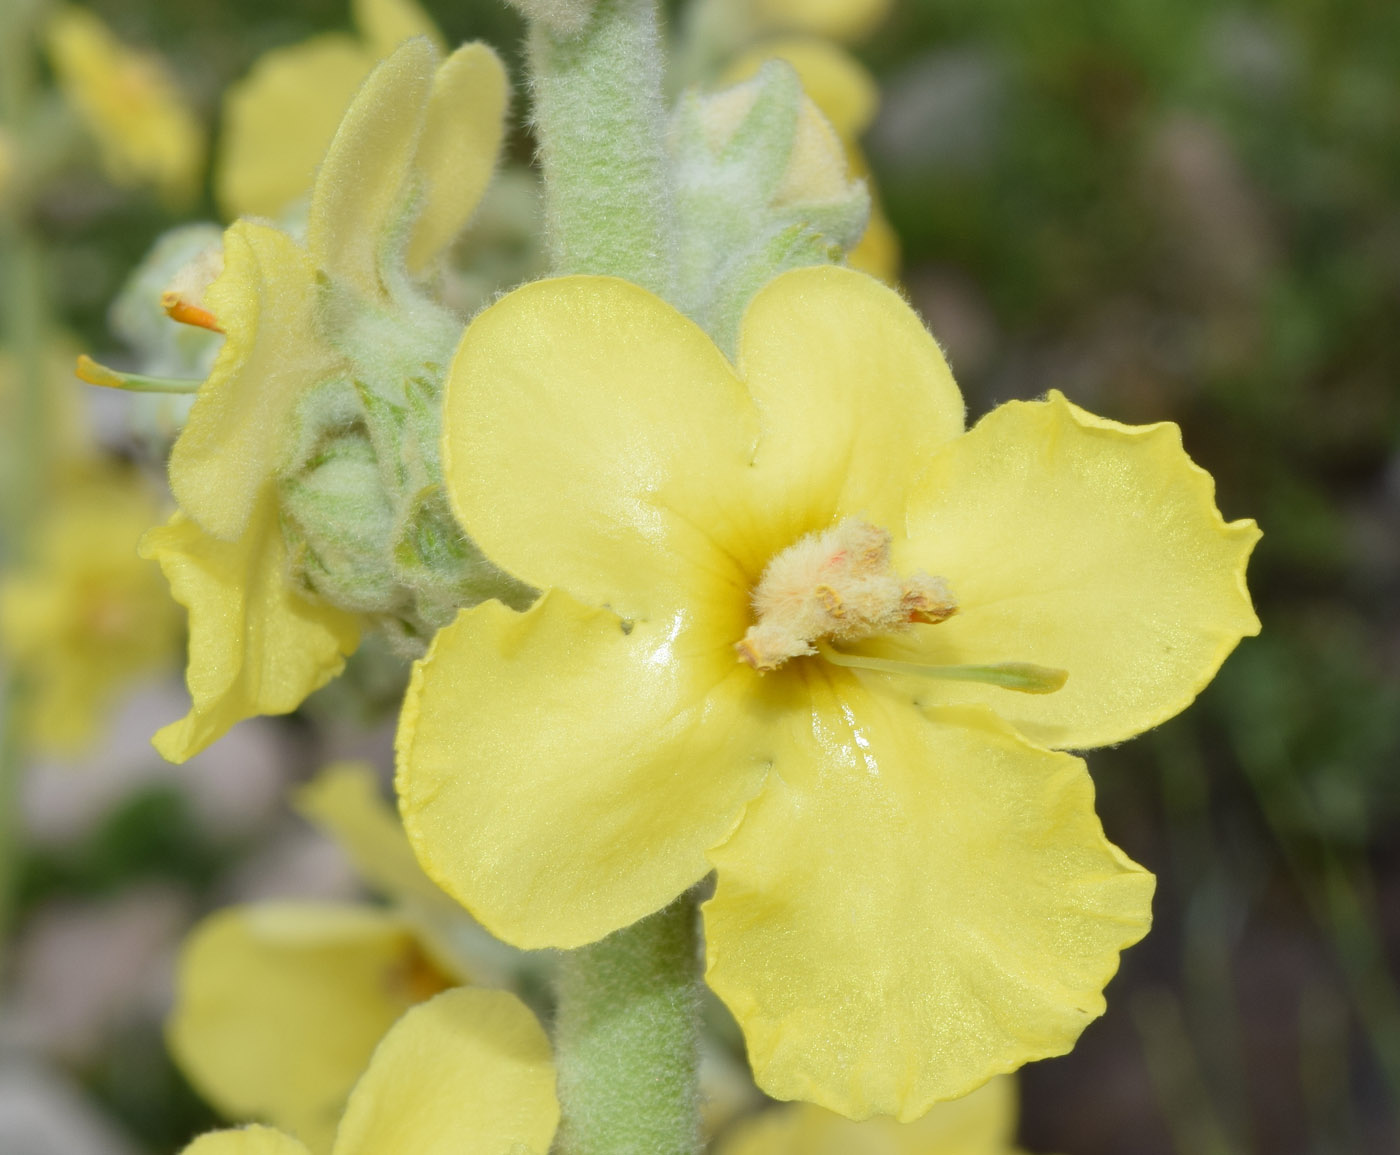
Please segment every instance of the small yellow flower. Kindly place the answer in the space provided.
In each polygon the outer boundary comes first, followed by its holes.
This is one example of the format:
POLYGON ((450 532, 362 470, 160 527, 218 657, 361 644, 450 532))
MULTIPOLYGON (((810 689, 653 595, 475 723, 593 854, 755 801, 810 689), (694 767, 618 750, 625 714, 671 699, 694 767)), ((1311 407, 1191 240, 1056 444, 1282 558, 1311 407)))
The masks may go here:
POLYGON ((33 561, 0 580, 0 644, 31 686, 25 717, 29 738, 39 746, 63 754, 76 753, 90 743, 113 700, 133 679, 162 670, 177 659, 179 634, 178 614, 156 570, 137 556, 138 539, 160 516, 159 504, 138 478, 115 467, 91 467, 83 474, 60 483, 39 526, 33 561))
POLYGON ((484 44, 465 44, 443 62, 422 38, 410 41, 370 75, 343 120, 313 186, 305 245, 269 225, 239 220, 224 235, 221 275, 203 292, 202 307, 227 336, 208 378, 201 387, 170 459, 170 482, 180 508, 170 524, 150 532, 142 553, 160 562, 177 600, 189 610, 191 713, 156 734, 155 745, 171 761, 183 761, 247 716, 289 712, 338 673, 359 641, 361 619, 288 582, 293 563, 278 514, 277 479, 297 450, 300 408, 315 387, 351 376, 350 362, 328 332, 327 297, 370 311, 386 307, 404 275, 424 275, 471 215, 490 177, 503 130, 507 86, 500 62, 484 44), (399 220, 411 202, 417 211, 406 231, 399 220))
MULTIPOLYGON (((505 992, 465 988, 445 992, 404 1014, 383 1038, 349 1097, 330 1148, 332 1155, 547 1155, 560 1117, 549 1043, 535 1017, 517 998, 505 992)), ((301 1140, 266 1126, 205 1134, 185 1148, 185 1155, 309 1155, 311 1148, 301 1140)))
POLYGON ((893 0, 698 0, 690 19, 692 27, 719 44, 735 44, 773 35, 803 35, 844 42, 860 40, 872 32, 888 17, 893 0))
POLYGON ((204 159, 204 132, 162 61, 154 55, 135 51, 121 43, 95 14, 83 8, 65 7, 55 14, 47 26, 48 49, 60 88, 91 129, 101 151, 104 167, 112 180, 122 185, 153 183, 172 199, 187 199, 196 189, 204 159))
POLYGON ((878 107, 878 90, 873 77, 855 58, 837 45, 822 39, 803 37, 770 42, 744 52, 729 68, 725 77, 730 83, 755 75, 765 59, 783 59, 795 69, 808 96, 830 122, 844 146, 850 177, 864 179, 871 192, 871 215, 864 236, 847 255, 847 264, 892 284, 898 277, 900 256, 898 239, 880 204, 859 140, 872 121, 878 107))
POLYGON ((456 951, 465 912, 421 874, 395 813, 380 798, 373 770, 357 763, 330 767, 296 797, 299 810, 338 841, 369 885, 390 900, 390 907, 303 901, 267 902, 226 908, 203 920, 186 939, 178 964, 175 1003, 166 1029, 171 1052, 194 1087, 228 1119, 264 1119, 295 1134, 317 1155, 328 1153, 346 1100, 381 1038, 406 1010, 447 988, 469 980, 456 951))
MULTIPOLYGON (((86 424, 79 393, 73 388, 73 368, 76 350, 68 338, 61 338, 45 349, 42 358, 42 379, 35 398, 33 387, 19 360, 4 348, 0 348, 0 426, 12 430, 27 426, 26 407, 37 400, 41 408, 45 452, 42 464, 47 482, 58 485, 63 478, 79 478, 92 464, 92 435, 86 424)), ((21 466, 20 454, 0 461, 0 483, 9 487, 16 484, 10 473, 21 466)))
POLYGON ((854 271, 828 267, 787 272, 749 304, 732 367, 699 328, 641 288, 609 278, 571 277, 522 287, 479 315, 464 336, 448 378, 444 433, 446 479, 460 523, 495 561, 547 593, 523 615, 491 602, 462 612, 416 667, 400 721, 397 785, 408 834, 427 872, 497 935, 520 947, 577 947, 655 911, 715 869, 718 888, 705 906, 708 981, 741 1022, 759 1085, 775 1098, 804 1098, 853 1117, 884 1113, 908 1120, 1030 1060, 1063 1053, 1104 1006, 1102 993, 1123 949, 1146 933, 1153 879, 1104 839, 1084 763, 1062 752, 1122 741, 1184 709, 1256 621, 1241 576, 1258 530, 1219 518, 1209 477, 1187 459, 1173 425, 1130 428, 1089 415, 1061 398, 1002 406, 965 433, 962 400, 933 339, 897 293, 854 271), (865 626, 843 633, 789 622, 800 653, 761 671, 737 651, 755 625, 753 597, 766 572, 806 538, 852 522, 868 553, 853 566, 833 554, 793 591, 840 617, 877 586, 865 626), (902 622, 887 603, 912 598, 902 622))
POLYGON ((892 6, 892 0, 752 0, 755 22, 759 27, 777 32, 803 32, 831 40, 852 41, 868 35, 886 19, 892 6))
POLYGON ((169 1048, 196 1089, 227 1118, 264 1118, 298 1135, 318 1155, 328 1152, 346 1097, 383 1035, 405 1011, 451 985, 425 957, 410 926, 397 915, 368 906, 286 901, 226 908, 203 921, 186 942, 180 960, 177 1003, 169 1028, 169 1048))
POLYGON ((227 96, 215 176, 217 200, 227 217, 252 216, 277 217, 311 188, 314 173, 355 93, 378 62, 390 55, 403 41, 424 35, 441 51, 442 39, 431 19, 411 0, 353 0, 352 13, 359 37, 334 32, 267 53, 255 63, 249 75, 231 88, 227 96))
POLYGON ((739 1124, 719 1146, 717 1155, 1015 1155, 1016 1090, 1013 1078, 997 1078, 963 1098, 940 1104, 915 1123, 900 1123, 887 1118, 853 1122, 808 1103, 771 1109, 739 1124))

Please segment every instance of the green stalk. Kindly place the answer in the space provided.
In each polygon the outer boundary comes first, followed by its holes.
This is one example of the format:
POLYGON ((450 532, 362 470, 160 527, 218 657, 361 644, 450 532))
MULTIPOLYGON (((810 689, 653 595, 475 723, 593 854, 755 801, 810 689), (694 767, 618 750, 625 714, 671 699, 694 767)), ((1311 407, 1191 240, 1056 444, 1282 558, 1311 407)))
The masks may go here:
MULTIPOLYGON (((18 388, 18 410, 3 447, 5 496, 0 527, 0 564, 11 566, 28 555, 34 522, 44 496, 46 453, 50 434, 45 386, 45 341, 48 328, 43 251, 30 226, 30 191, 21 175, 19 188, 11 191, 8 203, 0 204, 0 269, 3 273, 0 343, 12 359, 18 388)), ((23 688, 13 669, 5 668, 0 679, 0 979, 4 972, 5 946, 13 917, 21 851, 21 833, 17 811, 23 757, 16 722, 22 716, 23 688)), ((33 48, 40 4, 34 0, 7 0, 0 4, 0 123, 23 148, 35 79, 33 48)))
MULTIPOLYGON (((530 35, 531 84, 553 272, 618 275, 673 301, 677 279, 675 208, 665 144, 666 115, 662 89, 663 55, 655 0, 599 0, 593 5, 515 1, 534 18, 530 35), (565 7, 582 14, 573 34, 559 15, 565 7)), ((698 1075, 698 994, 700 978, 697 908, 688 894, 663 911, 564 956, 558 969, 555 1044, 562 1118, 556 1149, 560 1155, 696 1155, 700 1150, 698 1075)))
POLYGON ((698 1004, 699 956, 697 908, 689 893, 665 909, 592 945, 567 953, 560 962, 556 988, 559 1001, 555 1038, 558 1086, 563 1115, 557 1146, 558 1155, 692 1155, 700 1151, 698 1076, 698 1004))
POLYGON ((578 36, 561 35, 537 21, 530 34, 534 124, 544 178, 546 219, 554 273, 610 274, 628 279, 670 300, 676 281, 674 201, 665 146, 666 113, 662 92, 663 57, 655 0, 599 0, 578 36))
POLYGON ((1381 921, 1364 861, 1348 864, 1329 838, 1323 837, 1320 876, 1306 864, 1289 814, 1311 814, 1312 807, 1289 756, 1275 735, 1259 735, 1249 743, 1236 738, 1234 750, 1282 856, 1313 916, 1330 939, 1361 1028, 1370 1043, 1392 1103, 1400 1105, 1400 990, 1391 974, 1379 928, 1381 921), (1270 776, 1272 767, 1284 768, 1277 777, 1270 776))

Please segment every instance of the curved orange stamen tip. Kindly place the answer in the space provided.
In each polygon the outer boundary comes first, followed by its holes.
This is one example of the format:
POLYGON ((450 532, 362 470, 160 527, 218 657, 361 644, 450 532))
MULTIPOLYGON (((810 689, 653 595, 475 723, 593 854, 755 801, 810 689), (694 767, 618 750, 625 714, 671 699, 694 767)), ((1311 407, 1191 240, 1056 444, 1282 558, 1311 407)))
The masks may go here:
POLYGON ((77 357, 74 374, 85 383, 98 386, 121 389, 125 387, 125 378, 97 362, 84 353, 77 357))
POLYGON ((177 322, 219 333, 223 332, 213 313, 206 309, 186 302, 175 291, 166 291, 161 298, 161 306, 170 318, 177 322))

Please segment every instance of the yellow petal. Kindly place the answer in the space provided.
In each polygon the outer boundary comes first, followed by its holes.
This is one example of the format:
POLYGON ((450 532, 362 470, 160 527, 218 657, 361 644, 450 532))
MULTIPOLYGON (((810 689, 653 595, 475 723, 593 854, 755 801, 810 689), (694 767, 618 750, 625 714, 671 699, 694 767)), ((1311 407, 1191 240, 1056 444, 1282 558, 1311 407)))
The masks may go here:
POLYGON ((760 504, 779 526, 780 546, 846 516, 861 516, 898 534, 908 482, 937 448, 963 432, 963 402, 939 349, 919 319, 894 291, 865 275, 847 269, 826 267, 795 270, 776 278, 756 295, 744 316, 739 342, 739 369, 759 409, 762 432, 755 460, 760 504))
POLYGON ((121 43, 93 12, 77 7, 62 7, 51 17, 45 32, 59 87, 90 127, 101 151, 103 164, 110 178, 120 184, 154 183, 173 199, 185 199, 194 191, 204 159, 204 133, 161 58, 134 50, 121 43))
POLYGON ((377 774, 368 764, 347 762, 330 765, 295 795, 296 809, 331 835, 349 856, 358 874, 384 895, 398 901, 436 902, 447 898, 427 877, 419 866, 396 812, 381 796, 377 774))
POLYGON ((1176 714, 1193 700, 1241 638, 1260 629, 1244 583, 1245 562, 1260 534, 1252 521, 1224 522, 1215 506, 1212 479, 1186 456, 1175 424, 1130 427, 1093 417, 1054 392, 1046 402, 1004 404, 936 458, 910 495, 908 563, 947 578, 961 609, 950 621, 918 631, 921 660, 956 664, 1025 661, 1069 671, 1065 688, 1043 696, 1015 694, 969 683, 939 682, 926 696, 929 701, 984 703, 1039 744, 1080 749, 1123 740, 1176 714))
POLYGON ((156 734, 154 744, 165 758, 179 763, 207 746, 240 720, 259 714, 283 714, 294 710, 305 697, 338 674, 359 640, 355 617, 300 595, 287 581, 288 560, 274 501, 268 496, 260 503, 244 535, 232 544, 212 537, 178 512, 167 525, 151 530, 141 542, 141 556, 159 561, 176 600, 189 610, 189 662, 186 678, 192 700, 191 713, 156 734))
POLYGON ((445 47, 440 33, 429 15, 412 0, 354 0, 353 9, 354 23, 364 37, 373 56, 377 59, 387 57, 406 40, 415 37, 426 37, 440 53, 445 47))
POLYGON ((756 0, 756 17, 760 25, 779 30, 798 30, 837 40, 856 40, 872 32, 887 16, 893 0, 756 0))
POLYGON ((475 977, 463 963, 465 925, 484 938, 486 933, 470 924, 461 906, 428 878, 416 859, 396 810, 381 795, 377 773, 366 763, 339 763, 326 768, 309 784, 297 792, 293 802, 298 810, 332 837, 348 855, 362 879, 392 902, 398 913, 413 926, 424 951, 440 971, 464 983, 475 977))
POLYGON ((223 272, 206 292, 205 301, 227 335, 208 379, 203 384, 170 457, 170 481, 181 508, 209 533, 230 542, 243 533, 266 484, 283 463, 291 441, 295 410, 308 389, 335 373, 339 359, 316 339, 315 312, 316 302, 315 269, 302 249, 289 236, 271 227, 240 221, 225 232, 223 272))
POLYGON ((765 43, 743 54, 725 72, 725 83, 735 83, 755 75, 766 59, 783 59, 795 69, 806 93, 830 122, 844 143, 849 146, 868 128, 878 108, 879 96, 875 80, 868 70, 846 51, 829 41, 815 38, 792 38, 765 43))
POLYGON ((199 1137, 182 1150, 181 1155, 308 1155, 307 1147, 295 1139, 271 1128, 254 1125, 234 1130, 213 1132, 199 1137))
POLYGON ((610 611, 586 608, 554 590, 523 615, 491 602, 461 613, 454 624, 439 632, 428 655, 415 669, 400 723, 397 787, 409 836, 426 871, 499 937, 519 947, 575 947, 601 937, 662 907, 707 872, 704 849, 727 835, 764 778, 765 762, 750 713, 757 674, 736 662, 729 636, 693 627, 682 614, 672 622, 640 622, 628 633, 610 611))
POLYGON ((314 182, 307 224, 308 246, 316 266, 356 287, 365 297, 376 298, 381 292, 379 265, 380 250, 405 203, 405 184, 423 126, 425 109, 432 87, 436 54, 430 43, 418 38, 404 44, 369 75, 342 119, 314 182))
POLYGON ((494 51, 482 43, 464 44, 437 69, 414 164, 424 184, 423 201, 406 256, 410 272, 420 273, 439 252, 455 238, 477 207, 493 173, 504 132, 509 91, 504 68, 494 51))
POLYGON ((350 36, 332 33, 264 54, 255 64, 248 76, 234 85, 226 96, 215 183, 217 199, 226 217, 279 215, 311 189, 315 172, 353 96, 373 65, 376 57, 350 36))
POLYGON ((673 608, 705 600, 699 589, 726 585, 742 599, 750 577, 712 539, 734 531, 732 520, 749 516, 731 500, 748 471, 754 433, 752 408, 724 358, 700 329, 653 295, 624 281, 598 277, 571 277, 537 282, 515 291, 479 315, 464 335, 450 370, 444 406, 443 467, 454 511, 464 527, 494 562, 535 586, 561 586, 588 603, 609 605, 627 619, 665 618, 673 608))
POLYGON ((110 702, 141 675, 176 664, 180 640, 179 612, 156 569, 136 554, 138 540, 163 514, 141 480, 126 471, 96 466, 53 487, 27 563, 0 575, 0 647, 23 675, 28 688, 22 723, 28 740, 60 754, 77 753, 93 738, 110 702))
POLYGON ((298 902, 282 902, 225 908, 201 922, 186 941, 179 959, 176 1002, 167 1030, 172 1053, 199 1092, 229 1119, 263 1118, 297 1135, 318 1155, 328 1153, 346 1099, 382 1036, 408 1008, 442 990, 447 981, 427 963, 405 921, 372 907, 298 902))
POLYGON ((560 1118, 549 1042, 533 1014, 515 997, 503 991, 462 988, 445 993, 406 1014, 385 1037, 351 1097, 335 1143, 334 1155, 546 1155, 560 1118))
POLYGON ((964 1098, 938 1104, 920 1120, 905 1124, 884 1117, 855 1122, 810 1104, 798 1104, 769 1110, 741 1123, 720 1146, 718 1155, 1013 1155, 1016 1114, 1016 1090, 1013 1078, 998 1077, 964 1098))
POLYGON ((884 1113, 907 1121, 1028 1061, 1067 1052, 1087 1024, 1104 1010, 1103 988, 1118 967, 1118 954, 1148 930, 1153 879, 1106 841, 1093 809, 1093 787, 1082 761, 1028 745, 986 711, 949 710, 927 719, 907 700, 816 669, 809 677, 813 708, 794 711, 766 789, 749 807, 734 837, 710 853, 719 875, 715 896, 704 906, 709 983, 742 1025, 757 1082, 772 1097, 811 1101, 856 1119, 884 1113))

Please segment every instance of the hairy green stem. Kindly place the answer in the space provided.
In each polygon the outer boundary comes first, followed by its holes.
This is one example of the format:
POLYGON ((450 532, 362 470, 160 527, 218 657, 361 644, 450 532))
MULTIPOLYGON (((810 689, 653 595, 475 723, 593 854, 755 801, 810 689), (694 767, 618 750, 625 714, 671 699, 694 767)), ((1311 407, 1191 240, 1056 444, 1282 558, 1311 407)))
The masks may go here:
MULTIPOLYGON (((531 83, 553 272, 617 275, 674 301, 677 281, 675 202, 665 144, 666 116, 662 89, 663 55, 655 0, 596 0, 577 32, 571 35, 549 18, 549 7, 517 1, 533 18, 530 39, 531 83)), ((687 894, 663 911, 564 956, 557 971, 555 1041, 562 1119, 555 1150, 562 1155, 695 1155, 699 1152, 698 1035, 699 948, 695 900, 687 894)))
POLYGON ((698 1077, 698 997, 699 957, 697 908, 689 893, 664 910, 591 945, 568 953, 561 961, 557 981, 558 1007, 555 1042, 563 1119, 557 1146, 558 1155, 693 1155, 700 1151, 698 1077))
POLYGON ((674 201, 665 144, 666 113, 662 90, 663 58, 655 0, 600 0, 577 36, 563 36, 536 22, 530 36, 534 122, 544 180, 546 215, 553 271, 621 276, 671 300, 676 280, 674 201))

